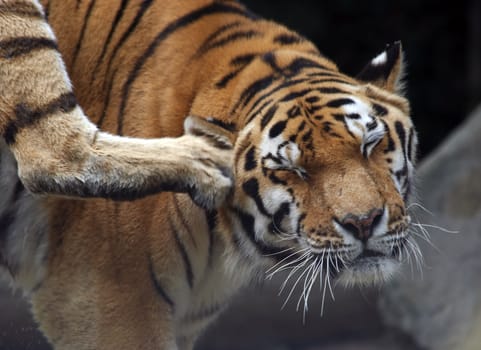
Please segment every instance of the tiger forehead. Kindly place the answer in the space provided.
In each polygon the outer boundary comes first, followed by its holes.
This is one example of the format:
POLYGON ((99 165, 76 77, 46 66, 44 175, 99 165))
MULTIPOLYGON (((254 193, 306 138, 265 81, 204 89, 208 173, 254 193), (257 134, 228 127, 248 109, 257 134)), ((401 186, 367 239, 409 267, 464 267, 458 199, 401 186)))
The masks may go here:
POLYGON ((367 159, 388 132, 390 122, 384 120, 389 113, 389 108, 378 101, 352 94, 342 94, 336 91, 332 94, 309 93, 304 96, 294 98, 290 101, 282 101, 269 107, 261 116, 260 121, 261 138, 260 149, 261 154, 269 158, 269 168, 282 166, 288 168, 301 164, 311 163, 327 152, 356 152, 367 159))
MULTIPOLYGON (((282 133, 287 132, 301 132, 305 127, 306 123, 325 134, 335 137, 342 136, 331 131, 337 125, 345 126, 348 133, 352 136, 350 132, 354 128, 360 129, 353 133, 361 138, 372 131, 376 130, 380 123, 379 118, 389 115, 390 109, 385 103, 360 97, 352 94, 344 95, 337 94, 329 98, 321 94, 310 94, 287 102, 283 101, 274 104, 267 108, 261 113, 259 118, 260 130, 268 133, 271 138, 275 138, 282 133)), ((333 90, 338 88, 331 87, 333 90)))

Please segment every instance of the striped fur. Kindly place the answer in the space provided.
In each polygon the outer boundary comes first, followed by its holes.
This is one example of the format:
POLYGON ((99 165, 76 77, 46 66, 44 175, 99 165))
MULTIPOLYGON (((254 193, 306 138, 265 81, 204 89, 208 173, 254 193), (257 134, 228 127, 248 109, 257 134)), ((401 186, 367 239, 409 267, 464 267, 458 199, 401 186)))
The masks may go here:
POLYGON ((59 40, 55 41, 35 2, 23 0, 3 2, 0 42, 1 74, 13 89, 6 99, 2 131, 6 141, 2 148, 2 171, 7 173, 0 185, 9 198, 0 203, 0 219, 7 224, 0 234, 1 263, 6 273, 30 295, 36 319, 52 344, 59 349, 191 349, 200 333, 225 309, 231 297, 255 278, 287 270, 294 283, 287 299, 293 294, 306 307, 314 282, 319 281, 323 300, 332 277, 349 284, 377 283, 390 278, 414 244, 408 235, 409 217, 406 207, 412 188, 417 137, 409 117, 409 104, 402 94, 402 51, 399 42, 387 47, 355 78, 344 75, 306 39, 284 27, 256 16, 236 1, 189 0, 177 1, 145 0, 100 1, 44 0, 45 13, 59 40), (35 197, 23 190, 14 171, 17 161, 21 180, 32 191, 91 197, 102 196, 125 201, 79 200, 49 196, 35 197), (9 70, 18 70, 21 62, 38 75, 23 74, 25 83, 10 80, 9 70), (59 55, 60 51, 75 88, 75 100, 59 55), (229 173, 235 181, 226 201, 215 210, 229 192, 229 173), (44 130, 53 130, 52 137, 41 136, 44 130), (164 193, 138 199, 162 189, 164 193), (188 191, 192 196, 165 190, 188 191), (29 95, 22 92, 28 82, 29 95), (30 221, 22 220, 28 210, 30 221), (208 208, 197 207, 192 199, 208 208))

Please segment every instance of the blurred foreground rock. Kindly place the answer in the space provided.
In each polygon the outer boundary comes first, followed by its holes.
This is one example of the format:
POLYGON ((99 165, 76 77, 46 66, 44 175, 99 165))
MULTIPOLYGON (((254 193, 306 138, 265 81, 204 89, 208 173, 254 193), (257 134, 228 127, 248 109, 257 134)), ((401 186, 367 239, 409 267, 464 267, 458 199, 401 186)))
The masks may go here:
POLYGON ((481 349, 481 105, 461 127, 452 134, 422 165, 419 170, 420 203, 432 213, 416 209, 418 219, 421 224, 440 226, 459 233, 449 233, 425 225, 437 250, 419 238, 426 264, 423 279, 415 278, 411 281, 399 278, 387 287, 380 301, 382 315, 388 324, 399 328, 412 335, 419 344, 428 349, 445 350, 477 350, 481 349))

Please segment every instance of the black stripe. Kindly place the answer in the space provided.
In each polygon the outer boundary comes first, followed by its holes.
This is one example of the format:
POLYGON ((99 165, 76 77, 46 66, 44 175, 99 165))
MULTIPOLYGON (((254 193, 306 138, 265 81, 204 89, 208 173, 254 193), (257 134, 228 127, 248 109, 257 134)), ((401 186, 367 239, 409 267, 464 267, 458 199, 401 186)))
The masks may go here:
POLYGON ((195 248, 197 247, 197 244, 193 233, 189 225, 188 224, 183 212, 180 207, 179 204, 177 196, 174 194, 172 194, 174 206, 176 213, 179 218, 182 225, 184 229, 187 233, 191 239, 192 243, 195 248))
POLYGON ((112 63, 117 54, 117 53, 137 27, 145 13, 152 4, 154 0, 143 0, 136 15, 127 29, 122 35, 112 51, 110 57, 106 66, 108 69, 112 67, 112 63))
MULTIPOLYGON (((299 78, 301 79, 297 79, 287 80, 280 84, 271 90, 260 96, 253 104, 250 108, 247 114, 248 115, 250 116, 252 112, 262 101, 271 96, 276 92, 285 88, 288 87, 294 86, 294 85, 303 83, 307 81, 307 79, 303 78, 299 78)), ((263 109, 263 107, 262 107, 257 110, 255 114, 259 112, 259 111, 263 109)))
POLYGON ((158 194, 158 192, 184 192, 192 194, 195 189, 190 185, 177 179, 175 180, 158 182, 154 180, 144 183, 142 188, 135 184, 123 184, 122 187, 114 183, 101 181, 98 178, 81 181, 75 178, 70 178, 60 182, 54 180, 51 178, 41 175, 31 177, 35 178, 35 183, 31 185, 30 189, 34 192, 53 194, 70 195, 87 198, 103 198, 112 199, 116 201, 131 201, 151 195, 158 194))
POLYGON ((294 118, 298 116, 302 115, 301 107, 297 105, 294 105, 288 110, 287 115, 290 119, 294 118))
POLYGON ((124 12, 129 0, 122 0, 122 1, 113 21, 109 32, 103 47, 100 55, 97 61, 97 63, 94 69, 92 74, 91 81, 94 79, 102 61, 111 42, 112 36, 116 29, 118 24, 124 13, 124 12))
POLYGON ((341 79, 337 78, 328 78, 324 79, 318 79, 310 81, 309 84, 314 85, 315 85, 323 83, 340 83, 348 85, 353 85, 353 83, 346 80, 341 79))
POLYGON ((250 171, 256 168, 257 166, 256 154, 256 150, 255 146, 251 146, 247 152, 246 151, 244 166, 244 170, 246 171, 250 171))
POLYGON ((97 0, 92 0, 89 5, 86 13, 84 17, 84 21, 82 27, 79 38, 75 47, 75 49, 73 55, 72 64, 72 68, 74 67, 81 47, 83 42, 84 37, 89 20, 94 6, 96 1, 97 0))
POLYGON ((298 99, 298 98, 302 97, 311 92, 312 92, 312 89, 310 88, 302 90, 291 92, 284 96, 281 100, 281 102, 287 102, 298 99))
POLYGON ((243 23, 239 21, 235 21, 235 22, 228 23, 220 27, 208 36, 200 46, 197 51, 196 56, 195 54, 196 57, 202 55, 207 49, 217 38, 230 29, 233 28, 240 26, 243 23))
POLYGON ((414 157, 413 153, 414 143, 414 128, 411 127, 409 131, 408 142, 408 146, 407 153, 409 161, 413 162, 413 157, 414 157))
POLYGON ((405 156, 406 148, 407 150, 406 143, 406 133, 403 125, 400 121, 396 121, 395 124, 395 129, 398 136, 400 140, 402 149, 405 156))
POLYGON ((264 115, 261 120, 261 130, 263 130, 266 126, 272 119, 277 111, 278 107, 277 103, 276 105, 271 106, 264 115))
POLYGON ((277 73, 284 75, 283 69, 277 64, 275 54, 271 51, 266 53, 262 56, 262 60, 269 65, 272 70, 277 73))
POLYGON ((175 227, 174 223, 172 222, 171 218, 169 218, 169 222, 170 230, 171 230, 178 250, 179 251, 183 261, 187 280, 188 284, 191 289, 193 288, 193 277, 194 279, 191 262, 186 249, 184 245, 179 236, 179 233, 175 227))
POLYGON ((227 143, 223 140, 214 135, 206 133, 199 129, 192 129, 189 134, 203 138, 214 147, 225 150, 230 150, 234 147, 229 143, 227 143))
POLYGON ((375 129, 376 127, 377 129, 378 124, 376 120, 374 118, 372 121, 366 124, 366 127, 367 131, 371 131, 375 129))
POLYGON ((255 96, 258 92, 263 90, 270 86, 271 84, 279 78, 273 75, 269 75, 259 79, 250 84, 242 93, 238 101, 232 109, 232 113, 237 110, 237 109, 241 104, 245 107, 255 96))
MULTIPOLYGON (((309 68, 324 68, 320 64, 314 61, 308 59, 302 58, 296 58, 286 67, 282 69, 282 75, 285 77, 290 78, 294 76, 304 69, 309 68)), ((305 78, 301 78, 297 79, 289 79, 285 81, 270 91, 267 92, 258 98, 251 107, 247 115, 250 116, 252 111, 256 108, 258 104, 271 95, 276 92, 284 88, 292 86, 297 84, 306 82, 309 79, 305 78)), ((237 109, 240 102, 239 101, 233 110, 237 109)), ((249 121, 251 118, 249 116, 249 121)))
POLYGON ((208 236, 209 240, 208 245, 208 266, 212 266, 213 253, 215 236, 215 232, 214 232, 217 225, 217 215, 218 215, 217 211, 213 210, 209 211, 205 211, 206 219, 208 227, 208 236))
POLYGON ((108 108, 110 104, 113 89, 115 78, 116 78, 117 68, 113 71, 113 72, 110 79, 109 84, 106 90, 108 92, 107 93, 104 99, 104 103, 101 116, 97 122, 97 128, 101 128, 105 118, 106 117, 108 108))
POLYGON ((248 196, 254 200, 258 209, 263 215, 271 217, 264 205, 261 196, 259 192, 259 183, 257 179, 256 178, 252 178, 243 183, 242 188, 243 190, 248 196))
POLYGON ((175 32, 192 24, 200 20, 209 15, 224 14, 237 14, 245 17, 252 18, 252 15, 240 8, 221 3, 213 3, 193 11, 175 20, 166 26, 155 38, 141 56, 137 60, 126 81, 123 86, 121 100, 121 104, 118 116, 117 134, 122 135, 123 133, 123 123, 125 110, 131 89, 131 86, 137 78, 146 61, 154 54, 158 46, 166 39, 175 32))
POLYGON ((3 135, 7 144, 12 145, 15 141, 16 135, 22 128, 33 125, 41 119, 56 112, 60 112, 67 113, 73 110, 77 106, 77 102, 73 93, 71 92, 63 94, 46 105, 34 110, 23 104, 18 104, 15 109, 15 120, 11 121, 6 127, 4 135, 3 135))
POLYGON ((43 49, 49 49, 58 50, 57 43, 53 40, 49 38, 23 37, 19 37, 0 41, 0 57, 4 59, 12 59, 24 55, 31 53, 33 51, 43 49))
POLYGON ((317 96, 312 96, 305 99, 306 102, 311 104, 319 101, 321 99, 317 96))
POLYGON ((217 88, 223 88, 243 70, 248 66, 248 64, 257 56, 254 54, 246 54, 248 55, 243 55, 236 57, 232 60, 231 61, 231 65, 237 66, 241 66, 232 71, 225 75, 215 84, 217 88))
POLYGON ((315 68, 324 70, 328 70, 328 68, 320 63, 316 61, 307 58, 301 57, 295 59, 284 69, 290 72, 290 76, 296 75, 297 74, 301 71, 305 69, 315 68))
POLYGON ((6 3, 0 5, 0 13, 5 14, 12 15, 20 17, 35 18, 40 19, 44 18, 42 14, 36 6, 30 3, 24 2, 15 2, 11 3, 6 3))
POLYGON ((259 55, 254 53, 248 53, 250 54, 245 54, 234 57, 231 61, 230 64, 234 66, 243 65, 245 65, 249 63, 255 58, 259 55))
POLYGON ((372 150, 382 139, 375 139, 362 145, 362 151, 363 157, 367 159, 368 157, 368 153, 367 153, 370 147, 371 147, 372 150))
MULTIPOLYGON (((269 246, 263 242, 256 239, 255 230, 255 218, 251 215, 239 208, 234 208, 234 212, 240 221, 244 232, 245 232, 249 240, 256 248, 261 255, 280 261, 286 258, 293 253, 286 252, 282 252, 286 248, 278 248, 269 246)), ((296 259, 296 256, 293 256, 292 259, 296 259)))
POLYGON ((394 151, 395 149, 395 144, 393 139, 392 138, 391 132, 389 127, 387 123, 383 120, 381 118, 381 121, 383 124, 385 128, 386 133, 386 137, 388 141, 388 145, 387 146, 383 151, 384 153, 388 153, 394 151))
POLYGON ((347 118, 356 120, 361 119, 361 116, 357 113, 348 113, 350 114, 346 114, 345 117, 347 118))
POLYGON ((313 130, 311 129, 309 129, 302 137, 302 139, 301 139, 303 143, 309 143, 307 142, 312 140, 312 138, 313 130))
POLYGON ((334 119, 338 121, 342 122, 346 130, 351 137, 356 140, 357 139, 355 135, 349 130, 348 125, 345 119, 346 119, 346 115, 342 114, 333 114, 334 119))
POLYGON ((282 45, 287 45, 296 44, 305 41, 305 39, 298 35, 293 33, 282 33, 277 35, 276 35, 273 40, 274 43, 282 45))
POLYGON ((165 291, 157 277, 154 271, 153 263, 151 258, 149 258, 149 272, 152 283, 154 287, 157 292, 168 305, 174 310, 175 306, 173 301, 168 295, 165 291))
POLYGON ((322 87, 317 89, 320 93, 329 94, 335 94, 340 93, 347 94, 349 93, 345 91, 334 87, 322 87))
POLYGON ((270 138, 274 138, 281 134, 285 129, 288 121, 284 120, 276 123, 270 128, 269 132, 269 136, 270 138))
MULTIPOLYGON (((249 110, 247 121, 246 119, 246 124, 247 124, 251 121, 262 111, 272 103, 273 103, 273 99, 269 99, 265 102, 258 108, 255 111, 251 112, 249 110)), ((252 108, 251 109, 252 111, 252 108)))
POLYGON ((329 101, 326 105, 327 107, 334 108, 338 108, 342 106, 355 103, 354 100, 353 100, 349 98, 338 98, 340 99, 336 99, 329 101))
POLYGON ((373 103, 372 107, 373 107, 374 110, 376 115, 381 117, 387 115, 388 113, 388 109, 383 106, 377 103, 373 103))
POLYGON ((317 72, 311 72, 306 74, 310 77, 333 77, 340 78, 341 76, 342 75, 338 72, 332 71, 323 71, 317 72))
POLYGON ((220 89, 226 87, 228 83, 238 75, 247 65, 245 65, 223 76, 220 80, 215 83, 215 86, 220 89))
POLYGON ((282 222, 284 218, 290 214, 290 203, 288 202, 283 202, 279 207, 279 208, 274 214, 272 218, 272 224, 271 222, 270 232, 274 232, 281 233, 282 222))
POLYGON ((236 124, 233 122, 228 122, 212 117, 205 118, 208 122, 220 127, 226 130, 231 132, 235 132, 236 130, 236 124))

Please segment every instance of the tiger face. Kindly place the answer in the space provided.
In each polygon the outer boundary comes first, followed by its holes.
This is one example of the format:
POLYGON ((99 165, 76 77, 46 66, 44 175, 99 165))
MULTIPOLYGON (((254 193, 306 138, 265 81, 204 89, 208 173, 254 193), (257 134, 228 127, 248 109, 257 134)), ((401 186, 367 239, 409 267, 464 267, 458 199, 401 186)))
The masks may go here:
MULTIPOLYGON (((312 70, 295 79, 306 79, 302 89, 294 87, 269 95, 273 101, 249 119, 236 140, 234 160, 235 186, 231 204, 234 237, 248 257, 266 262, 271 274, 281 270, 297 271, 305 276, 305 283, 312 284, 318 275, 321 280, 334 276, 347 284, 369 284, 384 281, 394 273, 409 250, 414 249, 408 235, 409 217, 405 206, 412 189, 413 167, 416 144, 416 135, 409 117, 408 101, 378 81, 368 83, 336 73, 335 84, 326 85, 320 78, 327 72, 312 70)), ((400 45, 383 54, 392 59, 390 75, 401 58, 400 45)), ((381 55, 370 63, 374 66, 382 60, 381 55)))

